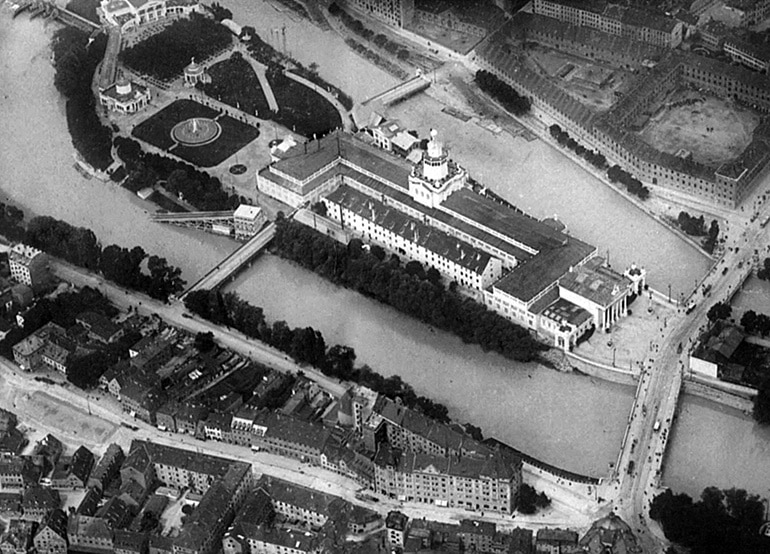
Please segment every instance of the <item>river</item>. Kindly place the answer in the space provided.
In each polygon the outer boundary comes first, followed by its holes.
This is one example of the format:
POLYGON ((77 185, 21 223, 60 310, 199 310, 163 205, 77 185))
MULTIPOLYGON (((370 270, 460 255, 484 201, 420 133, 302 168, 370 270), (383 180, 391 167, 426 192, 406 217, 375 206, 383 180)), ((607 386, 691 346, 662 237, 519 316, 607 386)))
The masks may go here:
POLYGON ((695 498, 699 497, 704 487, 712 485, 721 488, 742 488, 766 498, 770 490, 770 428, 757 425, 751 418, 732 408, 717 405, 706 400, 685 394, 680 401, 680 412, 673 429, 663 476, 663 483, 677 492, 684 492, 695 498))
MULTIPOLYGON (((577 471, 603 476, 616 455, 631 400, 631 389, 533 366, 521 366, 463 344, 455 338, 432 330, 354 293, 337 288, 307 272, 274 257, 264 256, 232 286, 244 296, 264 306, 269 319, 286 319, 291 325, 311 325, 323 331, 329 343, 340 342, 355 346, 360 360, 387 375, 398 373, 418 391, 446 404, 460 421, 471 420, 486 432, 549 462, 577 471)), ((64 118, 63 103, 54 88, 48 43, 52 25, 23 16, 12 22, 6 10, 0 10, 0 107, 4 117, 5 139, 0 147, 0 188, 3 196, 23 208, 28 216, 45 213, 93 229, 105 244, 139 245, 179 266, 188 282, 196 279, 238 245, 226 239, 146 222, 149 205, 112 184, 82 178, 72 167, 72 149, 64 118)), ((731 451, 744 452, 745 478, 759 483, 766 476, 757 470, 767 459, 764 453, 741 441, 731 451)), ((680 242, 668 259, 651 261, 649 265, 666 272, 669 265, 688 268, 665 261, 687 259, 689 248, 680 242)), ((749 440, 736 430, 753 428, 749 421, 725 419, 724 430, 737 441, 749 440)), ((554 211, 550 205, 537 206, 548 194, 535 194, 523 207, 544 216, 554 211)), ((517 143, 511 159, 526 158, 529 147, 536 157, 548 155, 533 143, 517 143)), ((603 211, 612 212, 621 204, 605 199, 603 187, 584 178, 570 176, 595 187, 594 194, 606 204, 603 211)), ((633 216, 641 237, 653 232, 654 224, 642 216, 633 216)), ((724 470, 721 459, 706 456, 715 474, 724 470)), ((704 487, 710 474, 693 472, 704 487)), ((559 156, 543 159, 542 164, 561 163, 559 156)), ((579 218, 568 224, 578 237, 579 218)), ((565 164, 559 171, 565 181, 570 174, 565 164)), ((297 23, 288 20, 286 25, 298 33, 297 23)), ((616 216, 621 221, 637 212, 633 211, 616 216)), ((717 416, 712 424, 719 428, 724 420, 717 416)), ((459 144, 452 145, 460 157, 459 144)))
POLYGON ((542 459, 571 470, 597 476, 603 475, 617 454, 633 395, 632 388, 548 369, 532 364, 520 364, 463 343, 456 337, 431 328, 357 293, 338 287, 303 269, 273 256, 263 256, 253 268, 235 279, 228 287, 255 304, 262 306, 269 320, 284 319, 292 326, 311 326, 322 331, 328 344, 348 344, 356 349, 359 363, 365 363, 384 375, 398 374, 418 392, 447 405, 453 418, 481 426, 486 436, 493 436, 542 459))

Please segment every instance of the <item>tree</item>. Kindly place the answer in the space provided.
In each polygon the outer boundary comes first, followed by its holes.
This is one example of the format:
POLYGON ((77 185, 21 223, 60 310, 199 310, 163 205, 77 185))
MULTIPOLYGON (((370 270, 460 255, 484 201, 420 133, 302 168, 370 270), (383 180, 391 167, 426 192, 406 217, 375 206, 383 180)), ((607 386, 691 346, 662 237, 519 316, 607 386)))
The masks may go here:
POLYGON ((153 298, 166 301, 170 295, 174 295, 184 290, 185 281, 181 277, 181 269, 168 264, 166 259, 152 255, 148 260, 148 269, 150 272, 150 276, 146 291, 153 298))
POLYGON ((712 322, 719 320, 729 319, 731 315, 732 311, 731 307, 728 303, 720 302, 715 304, 711 307, 707 313, 707 318, 712 322))
POLYGON ((530 515, 536 513, 538 509, 543 509, 550 505, 551 501, 543 492, 539 493, 529 484, 523 483, 520 488, 517 509, 520 513, 530 515))
POLYGON ((327 352, 322 366, 326 374, 345 380, 350 378, 353 373, 354 365, 356 358, 355 350, 349 346, 337 345, 333 345, 327 352))
POLYGON ((200 352, 205 353, 211 351, 216 345, 214 338, 213 332, 198 332, 195 337, 194 344, 195 348, 200 352))

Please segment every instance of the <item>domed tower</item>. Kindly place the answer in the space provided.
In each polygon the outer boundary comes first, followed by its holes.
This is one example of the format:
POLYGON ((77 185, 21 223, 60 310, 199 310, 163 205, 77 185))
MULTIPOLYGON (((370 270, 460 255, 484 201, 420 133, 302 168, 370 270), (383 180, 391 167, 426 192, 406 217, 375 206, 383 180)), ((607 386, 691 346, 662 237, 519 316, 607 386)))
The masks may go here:
POLYGON ((431 138, 421 161, 414 165, 409 178, 409 186, 410 194, 414 200, 430 207, 436 207, 450 195, 464 186, 467 179, 467 172, 450 160, 448 154, 438 140, 438 133, 434 128, 430 133, 431 138))
POLYGON ((132 85, 125 77, 121 77, 116 83, 116 94, 123 96, 129 96, 132 92, 132 85))
POLYGON ((442 145, 437 139, 438 132, 433 128, 430 132, 431 138, 427 146, 427 151, 423 157, 423 176, 430 181, 440 181, 446 178, 449 172, 448 163, 448 155, 444 150, 442 145))

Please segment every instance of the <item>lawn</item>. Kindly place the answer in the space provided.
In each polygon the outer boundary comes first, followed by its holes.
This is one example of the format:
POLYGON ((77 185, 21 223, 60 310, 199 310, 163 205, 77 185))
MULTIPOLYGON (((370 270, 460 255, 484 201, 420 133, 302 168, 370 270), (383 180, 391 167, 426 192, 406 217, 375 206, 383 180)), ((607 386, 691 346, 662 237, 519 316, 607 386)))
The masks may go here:
POLYGON ((236 52, 230 58, 212 65, 208 70, 212 82, 202 86, 203 91, 209 96, 252 115, 256 114, 263 119, 269 119, 270 112, 267 101, 263 92, 258 78, 249 62, 244 59, 240 53, 236 52))
POLYGON ((251 114, 256 114, 260 119, 272 120, 301 135, 311 138, 315 135, 321 136, 334 129, 342 126, 341 118, 335 107, 324 98, 311 89, 285 76, 279 68, 268 71, 267 76, 280 109, 276 114, 270 110, 258 78, 248 61, 244 60, 238 52, 229 58, 212 66, 209 72, 212 78, 212 82, 203 86, 203 91, 209 96, 251 114))
POLYGON ((120 60, 132 69, 165 81, 178 77, 193 58, 200 62, 231 46, 232 34, 227 28, 212 20, 194 13, 190 18, 177 20, 162 31, 121 52, 120 60))
POLYGON ((171 153, 198 167, 212 167, 219 164, 259 136, 258 129, 227 116, 220 115, 218 111, 189 100, 177 100, 140 124, 133 130, 132 135, 139 139, 171 153), (198 147, 184 147, 175 143, 170 134, 171 130, 177 123, 194 117, 203 117, 215 119, 222 129, 222 133, 214 142, 198 147))

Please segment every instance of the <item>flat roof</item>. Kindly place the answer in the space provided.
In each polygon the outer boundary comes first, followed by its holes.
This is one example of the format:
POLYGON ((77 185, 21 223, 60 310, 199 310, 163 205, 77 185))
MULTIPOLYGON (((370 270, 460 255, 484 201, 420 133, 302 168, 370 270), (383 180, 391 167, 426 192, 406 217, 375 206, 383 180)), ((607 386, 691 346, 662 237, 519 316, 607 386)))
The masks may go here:
POLYGON ((630 280, 604 265, 605 259, 597 257, 580 267, 565 274, 559 281, 559 285, 603 307, 609 306, 616 298, 630 286, 630 280))
POLYGON ((463 188, 450 195, 441 205, 443 209, 468 218, 534 249, 539 251, 565 244, 569 237, 546 225, 534 218, 501 205, 486 197, 463 188))
POLYGON ((518 266, 492 286, 524 302, 529 302, 538 294, 553 284, 573 267, 580 263, 597 250, 597 248, 572 237, 568 237, 566 244, 552 249, 542 251, 538 255, 518 266))

